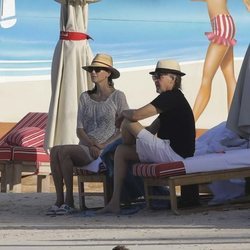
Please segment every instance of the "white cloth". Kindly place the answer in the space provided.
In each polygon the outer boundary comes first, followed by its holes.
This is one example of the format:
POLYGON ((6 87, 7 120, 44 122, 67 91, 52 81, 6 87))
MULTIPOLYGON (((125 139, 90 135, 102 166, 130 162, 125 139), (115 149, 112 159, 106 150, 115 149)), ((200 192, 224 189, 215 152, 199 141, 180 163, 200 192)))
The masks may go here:
POLYGON ((136 143, 136 151, 138 155, 141 162, 156 163, 160 163, 169 162, 180 161, 184 159, 176 153, 174 151, 171 147, 170 145, 170 141, 168 140, 163 140, 154 135, 145 129, 142 129, 137 136, 136 143))
POLYGON ((249 167, 250 165, 250 149, 238 149, 240 150, 235 150, 227 151, 224 153, 214 153, 197 156, 191 157, 189 157, 183 160, 183 162, 185 166, 186 173, 191 173, 204 172, 220 170, 235 169, 245 167, 249 167))
POLYGON ((226 122, 223 122, 218 125, 210 129, 201 136, 196 140, 195 152, 194 156, 213 153, 219 153, 232 150, 240 149, 244 149, 248 148, 248 140, 244 139, 241 139, 237 134, 230 130, 226 128, 226 122))

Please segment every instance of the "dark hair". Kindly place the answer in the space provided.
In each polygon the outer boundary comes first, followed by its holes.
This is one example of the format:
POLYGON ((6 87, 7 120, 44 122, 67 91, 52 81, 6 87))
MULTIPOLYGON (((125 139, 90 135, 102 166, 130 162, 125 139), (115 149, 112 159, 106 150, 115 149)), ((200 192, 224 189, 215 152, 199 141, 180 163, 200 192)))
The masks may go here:
POLYGON ((111 250, 129 250, 129 249, 122 245, 118 245, 111 250))
MULTIPOLYGON (((114 84, 111 74, 108 78, 108 84, 110 88, 114 88, 114 84)), ((96 93, 97 89, 96 84, 92 90, 88 90, 87 93, 90 95, 96 93)))

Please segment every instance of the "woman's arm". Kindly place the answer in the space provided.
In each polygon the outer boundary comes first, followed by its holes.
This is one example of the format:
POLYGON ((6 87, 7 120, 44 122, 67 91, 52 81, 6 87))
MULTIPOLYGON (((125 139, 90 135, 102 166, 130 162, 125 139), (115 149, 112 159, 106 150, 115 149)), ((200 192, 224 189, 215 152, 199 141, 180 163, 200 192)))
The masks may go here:
POLYGON ((100 145, 94 140, 88 137, 88 136, 85 132, 83 128, 77 128, 77 136, 82 143, 89 148, 90 155, 94 158, 96 159, 100 154, 101 153, 100 149, 101 151, 100 145))

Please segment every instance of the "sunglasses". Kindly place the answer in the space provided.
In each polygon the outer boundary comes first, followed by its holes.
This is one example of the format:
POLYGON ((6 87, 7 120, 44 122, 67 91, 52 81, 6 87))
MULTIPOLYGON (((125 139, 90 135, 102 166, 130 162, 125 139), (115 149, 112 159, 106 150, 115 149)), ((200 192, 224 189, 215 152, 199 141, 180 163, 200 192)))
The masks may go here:
POLYGON ((107 71, 107 68, 103 67, 91 67, 91 69, 90 67, 88 71, 91 73, 94 71, 96 72, 94 73, 98 73, 103 70, 106 71, 107 71))
POLYGON ((156 74, 152 75, 152 79, 154 80, 158 80, 167 75, 169 74, 167 73, 154 73, 156 74))

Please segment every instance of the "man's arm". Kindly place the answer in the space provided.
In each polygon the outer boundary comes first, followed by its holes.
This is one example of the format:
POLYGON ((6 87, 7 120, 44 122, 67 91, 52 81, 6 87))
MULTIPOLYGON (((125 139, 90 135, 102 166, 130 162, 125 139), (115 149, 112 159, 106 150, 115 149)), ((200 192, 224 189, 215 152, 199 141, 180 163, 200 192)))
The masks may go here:
POLYGON ((122 117, 127 119, 133 122, 135 122, 155 115, 159 113, 159 109, 158 111, 152 104, 148 104, 143 107, 138 109, 134 109, 124 110, 122 113, 122 117))
POLYGON ((147 130, 153 134, 155 135, 159 131, 160 125, 160 121, 158 117, 147 127, 146 126, 146 130, 147 130))

